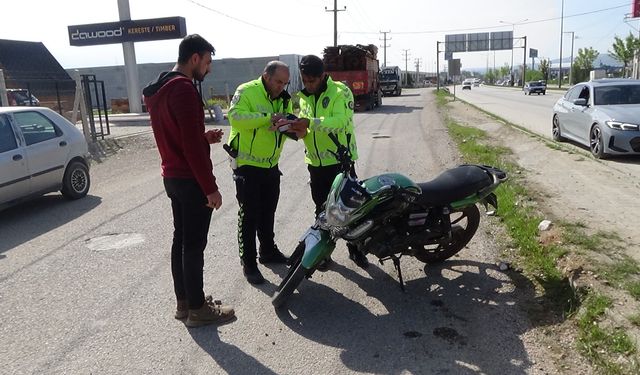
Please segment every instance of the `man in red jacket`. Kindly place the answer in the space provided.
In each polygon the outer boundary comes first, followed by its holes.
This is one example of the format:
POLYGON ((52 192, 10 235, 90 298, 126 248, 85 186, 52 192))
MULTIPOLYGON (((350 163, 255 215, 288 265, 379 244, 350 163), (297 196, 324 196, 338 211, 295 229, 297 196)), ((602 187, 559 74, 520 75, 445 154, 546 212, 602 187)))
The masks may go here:
POLYGON ((234 318, 234 309, 212 300, 211 296, 205 297, 203 289, 203 276, 204 254, 213 209, 221 208, 222 198, 212 171, 213 167, 210 157, 210 144, 221 142, 222 130, 211 130, 205 133, 203 102, 192 80, 202 81, 210 71, 214 47, 201 36, 195 34, 186 36, 180 44, 178 61, 172 71, 161 73, 157 80, 143 90, 144 100, 150 114, 152 127, 160 155, 163 180, 166 192, 171 201, 174 225, 173 243, 171 250, 171 264, 175 295, 177 299, 176 319, 186 319, 186 326, 194 327, 210 324, 221 324, 234 318))

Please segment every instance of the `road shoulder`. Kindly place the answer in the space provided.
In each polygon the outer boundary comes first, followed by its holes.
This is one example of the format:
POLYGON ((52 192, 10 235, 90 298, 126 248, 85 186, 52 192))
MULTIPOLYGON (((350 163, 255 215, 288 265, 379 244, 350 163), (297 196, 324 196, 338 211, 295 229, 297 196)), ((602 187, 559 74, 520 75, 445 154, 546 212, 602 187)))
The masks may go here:
MULTIPOLYGON (((478 128, 486 132, 486 140, 493 145, 510 149, 514 161, 521 169, 521 177, 536 200, 532 204, 549 219, 556 223, 579 223, 586 233, 597 236, 601 233, 613 233, 618 235, 618 241, 624 243, 623 247, 612 246, 608 249, 606 240, 602 242, 603 247, 589 252, 568 253, 558 265, 574 287, 603 291, 613 298, 614 306, 608 310, 605 324, 620 327, 628 326, 626 319, 638 310, 638 302, 590 271, 593 265, 614 261, 625 254, 638 262, 640 231, 637 227, 630 228, 638 203, 633 197, 637 194, 638 184, 631 176, 596 160, 586 153, 571 150, 553 142, 509 126, 471 106, 459 101, 448 103, 445 115, 461 125, 478 128)), ((576 370, 585 374, 586 361, 575 350, 577 340, 576 323, 573 319, 562 318, 561 322, 535 329, 542 344, 552 349, 552 356, 561 371, 576 370)), ((638 326, 631 328, 630 335, 638 340, 638 326)))

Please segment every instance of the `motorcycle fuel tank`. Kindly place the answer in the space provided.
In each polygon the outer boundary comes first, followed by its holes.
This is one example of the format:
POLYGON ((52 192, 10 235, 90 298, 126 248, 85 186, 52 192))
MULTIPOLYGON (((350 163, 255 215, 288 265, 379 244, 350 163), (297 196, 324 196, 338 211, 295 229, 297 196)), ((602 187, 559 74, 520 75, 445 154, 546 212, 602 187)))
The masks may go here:
POLYGON ((421 193, 420 187, 409 178, 401 174, 395 173, 388 173, 375 176, 370 178, 363 181, 363 183, 366 189, 370 194, 374 194, 382 189, 386 186, 396 186, 410 190, 414 190, 417 194, 421 193))

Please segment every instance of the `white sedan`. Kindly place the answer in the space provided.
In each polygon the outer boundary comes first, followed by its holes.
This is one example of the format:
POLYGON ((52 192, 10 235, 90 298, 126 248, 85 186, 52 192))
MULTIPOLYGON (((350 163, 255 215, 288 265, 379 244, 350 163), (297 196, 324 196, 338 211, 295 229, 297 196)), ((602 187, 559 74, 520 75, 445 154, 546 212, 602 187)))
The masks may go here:
POLYGON ((62 195, 69 199, 78 199, 87 195, 90 185, 88 145, 82 133, 69 121, 57 113, 47 108, 39 107, 0 107, 0 210, 25 199, 55 191, 61 191, 62 195))
POLYGON ((553 108, 552 130, 553 140, 562 141, 566 138, 589 147, 592 154, 597 158, 604 158, 610 155, 640 155, 640 80, 624 79, 600 79, 577 84, 570 89, 564 96, 557 101, 553 108))

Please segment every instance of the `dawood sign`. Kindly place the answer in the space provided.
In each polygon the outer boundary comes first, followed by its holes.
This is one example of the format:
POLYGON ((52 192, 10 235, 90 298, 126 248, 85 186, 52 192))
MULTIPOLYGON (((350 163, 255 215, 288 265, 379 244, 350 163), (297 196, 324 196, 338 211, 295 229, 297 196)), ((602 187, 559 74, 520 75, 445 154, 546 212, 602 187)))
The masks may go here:
POLYGON ((183 38, 186 34, 186 23, 184 17, 169 17, 167 18, 162 18, 138 20, 133 20, 105 23, 68 26, 68 33, 70 45, 75 46, 83 46, 109 44, 128 42, 137 42, 183 38))

